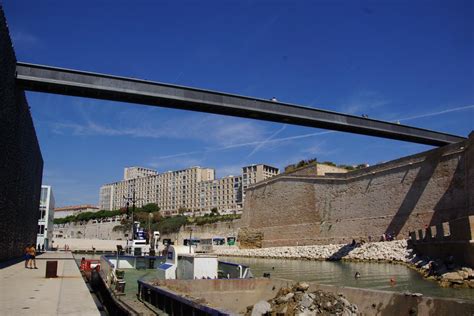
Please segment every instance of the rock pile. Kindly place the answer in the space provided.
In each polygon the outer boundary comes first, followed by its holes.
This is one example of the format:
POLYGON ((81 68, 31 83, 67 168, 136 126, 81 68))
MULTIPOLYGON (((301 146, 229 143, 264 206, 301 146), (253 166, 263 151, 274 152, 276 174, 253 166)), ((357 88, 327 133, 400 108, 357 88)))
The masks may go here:
POLYGON ((439 259, 431 260, 427 257, 419 258, 421 257, 414 257, 411 263, 423 274, 425 278, 435 280, 443 287, 464 288, 474 288, 474 270, 468 267, 459 267, 452 261, 448 259, 444 260, 439 259))
POLYGON ((313 292, 308 292, 309 286, 306 282, 300 282, 290 288, 285 286, 279 290, 275 298, 268 301, 260 301, 254 305, 248 307, 245 315, 249 316, 272 315, 315 315, 319 314, 324 315, 357 315, 358 309, 356 305, 352 304, 340 294, 336 296, 332 293, 318 290, 313 292))
POLYGON ((402 262, 409 263, 412 257, 412 250, 407 248, 407 240, 396 240, 398 241, 368 243, 358 246, 353 246, 346 244, 338 244, 303 246, 277 247, 269 248, 247 249, 217 249, 215 254, 220 255, 268 258, 295 259, 322 260, 338 260, 345 259, 352 260, 402 262))

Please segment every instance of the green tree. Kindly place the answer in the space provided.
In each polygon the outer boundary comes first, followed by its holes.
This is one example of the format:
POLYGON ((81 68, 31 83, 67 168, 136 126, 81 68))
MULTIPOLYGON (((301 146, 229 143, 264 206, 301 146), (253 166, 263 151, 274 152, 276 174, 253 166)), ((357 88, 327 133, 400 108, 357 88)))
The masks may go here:
POLYGON ((145 205, 141 208, 141 211, 149 213, 159 212, 160 210, 160 209, 156 203, 149 203, 145 205))

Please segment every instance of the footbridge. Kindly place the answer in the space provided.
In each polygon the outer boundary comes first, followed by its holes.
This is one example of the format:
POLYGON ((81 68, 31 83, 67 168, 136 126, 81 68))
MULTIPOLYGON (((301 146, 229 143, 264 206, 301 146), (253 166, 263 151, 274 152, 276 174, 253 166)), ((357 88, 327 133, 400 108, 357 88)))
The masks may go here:
POLYGON ((461 141, 465 139, 464 137, 388 122, 286 103, 206 90, 150 81, 68 69, 18 62, 16 68, 16 81, 18 86, 25 90, 134 103, 163 107, 211 113, 269 121, 373 136, 436 146, 440 146, 461 141))

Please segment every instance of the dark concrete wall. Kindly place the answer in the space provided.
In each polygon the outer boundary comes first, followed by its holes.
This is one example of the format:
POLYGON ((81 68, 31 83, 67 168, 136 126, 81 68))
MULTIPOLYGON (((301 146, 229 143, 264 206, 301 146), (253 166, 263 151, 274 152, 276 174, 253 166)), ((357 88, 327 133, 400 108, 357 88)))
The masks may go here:
POLYGON ((471 133, 469 140, 425 152, 345 174, 329 174, 325 176, 285 175, 272 178, 247 189, 242 219, 242 232, 251 231, 253 235, 260 233, 264 236, 261 243, 263 247, 290 245, 338 243, 350 242, 354 238, 366 239, 370 236, 377 240, 384 233, 393 233, 405 239, 411 231, 473 214, 474 133, 471 133))
POLYGON ((432 258, 439 258, 444 259, 450 256, 454 256, 454 262, 463 266, 474 267, 474 216, 463 217, 444 223, 428 227, 424 230, 420 229, 417 234, 415 231, 410 233, 411 240, 411 244, 418 254, 432 258))
POLYGON ((37 224, 39 214, 39 201, 41 188, 43 161, 28 105, 24 92, 15 87, 15 79, 16 59, 3 10, 0 5, 0 116, 1 120, 0 129, 0 262, 22 255, 25 244, 36 244, 37 224))

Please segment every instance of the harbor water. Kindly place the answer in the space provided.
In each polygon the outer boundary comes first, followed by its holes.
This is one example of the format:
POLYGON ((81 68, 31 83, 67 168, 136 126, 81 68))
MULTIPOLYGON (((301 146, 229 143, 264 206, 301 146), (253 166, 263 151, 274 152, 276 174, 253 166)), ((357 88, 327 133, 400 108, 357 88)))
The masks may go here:
MULTIPOLYGON (((300 281, 314 281, 324 284, 389 291, 419 293, 433 297, 445 297, 470 300, 474 300, 474 289, 464 289, 442 288, 434 281, 426 280, 416 271, 400 264, 360 262, 326 261, 293 260, 271 259, 239 257, 219 257, 220 261, 237 263, 249 266, 255 277, 262 277, 264 273, 270 273, 271 277, 300 281), (361 277, 355 278, 356 271, 360 273, 361 277), (389 282, 392 278, 396 282, 389 282)), ((126 271, 125 276, 127 282, 126 293, 134 294, 137 288, 137 278, 152 279, 157 276, 154 270, 134 270, 126 271)), ((84 254, 74 254, 78 263, 83 256, 89 259, 100 259, 100 255, 84 254)))
POLYGON ((262 277, 264 273, 270 273, 271 277, 289 279, 297 281, 314 281, 324 284, 390 291, 420 293, 426 296, 439 297, 446 297, 470 300, 474 300, 474 289, 464 289, 442 288, 434 281, 426 280, 416 271, 400 264, 357 262, 329 261, 290 260, 236 257, 222 257, 220 260, 248 265, 255 277, 262 277), (360 273, 361 278, 355 278, 356 271, 360 273), (391 278, 396 282, 389 282, 391 278))

